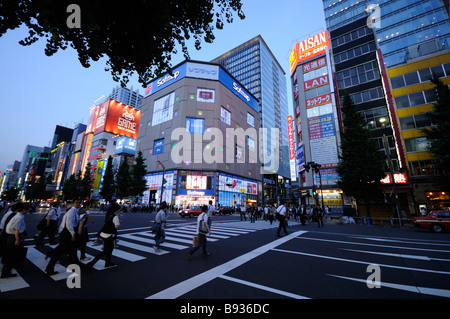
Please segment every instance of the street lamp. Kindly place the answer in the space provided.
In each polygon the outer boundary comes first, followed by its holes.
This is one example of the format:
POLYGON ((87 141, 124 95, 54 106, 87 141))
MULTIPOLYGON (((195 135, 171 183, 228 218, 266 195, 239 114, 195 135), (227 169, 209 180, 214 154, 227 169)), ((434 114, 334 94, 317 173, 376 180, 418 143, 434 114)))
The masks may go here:
POLYGON ((161 205, 162 201, 164 188, 164 184, 166 183, 165 177, 164 179, 165 175, 165 166, 158 160, 157 159, 158 166, 159 166, 163 168, 162 183, 161 188, 160 203, 161 205))
MULTIPOLYGON (((389 170, 390 172, 394 196, 395 196, 396 204, 396 209, 399 222, 399 226, 402 227, 402 222, 401 224, 399 201, 396 184, 395 181, 394 176, 394 172, 390 154, 389 146, 387 138, 385 133, 383 131, 383 144, 388 163, 389 170)), ((380 123, 385 127, 386 118, 382 116, 379 120, 380 123)))

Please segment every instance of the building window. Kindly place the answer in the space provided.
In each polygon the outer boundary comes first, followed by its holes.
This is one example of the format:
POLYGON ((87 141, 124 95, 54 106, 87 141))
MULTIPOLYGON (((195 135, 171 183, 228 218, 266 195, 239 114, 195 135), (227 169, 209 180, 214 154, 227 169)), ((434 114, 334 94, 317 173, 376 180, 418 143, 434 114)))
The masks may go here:
POLYGON ((164 138, 162 138, 154 141, 153 150, 153 155, 155 155, 160 154, 164 152, 164 138))
POLYGON ((231 112, 230 112, 223 107, 221 107, 221 121, 229 125, 231 125, 231 112))
POLYGON ((255 126, 255 121, 254 116, 249 113, 247 113, 247 123, 253 127, 255 126))
POLYGON ((185 126, 185 132, 194 133, 198 133, 203 134, 204 132, 204 119, 202 118, 194 118, 186 117, 185 126))
POLYGON ((414 137, 416 138, 412 138, 406 139, 404 140, 407 153, 408 152, 424 152, 428 151, 428 147, 429 143, 426 137, 414 137))

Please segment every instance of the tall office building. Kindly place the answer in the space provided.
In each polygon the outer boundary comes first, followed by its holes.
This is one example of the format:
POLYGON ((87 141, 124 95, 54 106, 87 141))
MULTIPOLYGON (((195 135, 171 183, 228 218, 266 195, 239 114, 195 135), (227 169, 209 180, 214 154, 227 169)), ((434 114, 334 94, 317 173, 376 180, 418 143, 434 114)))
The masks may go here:
POLYGON ((265 202, 276 199, 279 196, 283 196, 279 191, 278 184, 280 180, 284 183, 284 179, 290 177, 289 169, 287 119, 288 114, 287 91, 285 72, 275 57, 262 37, 259 35, 212 60, 212 62, 220 64, 232 74, 251 93, 260 101, 260 105, 261 127, 268 129, 267 136, 267 145, 275 145, 271 142, 278 140, 279 148, 279 167, 277 172, 265 170, 264 178, 265 196, 265 202), (277 128, 279 132, 278 136, 271 134, 271 128, 277 128), (279 179, 278 176, 284 176, 283 180, 279 179))
MULTIPOLYGON (((372 129, 382 152, 383 142, 382 134, 387 135, 390 152, 396 174, 385 180, 385 194, 392 190, 393 183, 399 183, 400 206, 408 213, 414 213, 418 208, 412 195, 410 175, 406 178, 412 167, 410 162, 412 158, 418 159, 417 154, 413 155, 409 143, 405 138, 411 138, 411 132, 404 132, 406 119, 399 121, 399 116, 416 114, 422 116, 429 109, 417 104, 427 104, 426 88, 422 87, 423 103, 410 100, 408 93, 417 93, 411 97, 419 96, 418 89, 412 81, 406 90, 395 90, 397 85, 391 81, 398 81, 414 69, 420 83, 419 70, 444 65, 445 61, 441 59, 428 63, 423 58, 441 54, 450 47, 449 2, 440 0, 381 0, 374 4, 370 1, 342 0, 344 1, 323 0, 326 22, 330 35, 338 89, 342 99, 343 92, 349 94, 366 120, 368 127, 372 129), (409 110, 400 110, 398 101, 405 101, 405 95, 409 103, 409 110), (423 62, 407 67, 400 67, 419 59, 423 62), (382 123, 380 119, 388 120, 382 123), (413 109, 418 107, 422 110, 413 109)), ((400 108, 404 108, 403 103, 400 108)))
POLYGON ((139 93, 139 88, 135 91, 134 91, 132 86, 129 88, 124 88, 119 86, 115 86, 117 87, 113 88, 112 92, 109 97, 110 98, 117 101, 122 103, 133 107, 137 109, 141 109, 143 96, 139 93))

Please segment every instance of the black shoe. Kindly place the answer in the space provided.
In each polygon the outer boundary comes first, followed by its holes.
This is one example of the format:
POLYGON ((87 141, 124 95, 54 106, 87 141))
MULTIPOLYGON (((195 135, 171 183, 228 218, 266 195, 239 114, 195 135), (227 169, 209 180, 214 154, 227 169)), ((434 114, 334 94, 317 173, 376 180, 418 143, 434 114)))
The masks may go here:
POLYGON ((49 276, 50 276, 54 275, 58 273, 58 272, 53 270, 51 271, 46 271, 46 275, 49 276))
POLYGON ((8 274, 4 274, 2 273, 0 277, 1 278, 8 278, 15 277, 18 275, 16 274, 10 273, 8 274))
POLYGON ((107 263, 109 264, 105 264, 105 268, 110 268, 118 266, 117 265, 113 263, 107 263))

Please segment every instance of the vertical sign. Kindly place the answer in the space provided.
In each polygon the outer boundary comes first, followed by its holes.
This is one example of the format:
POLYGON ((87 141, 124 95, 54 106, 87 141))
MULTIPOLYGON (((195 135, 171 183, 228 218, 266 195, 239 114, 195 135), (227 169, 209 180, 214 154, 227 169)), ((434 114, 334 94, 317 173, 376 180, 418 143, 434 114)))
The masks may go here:
POLYGON ((288 116, 287 118, 288 126, 288 131, 289 151, 290 169, 291 177, 291 181, 296 181, 296 177, 295 156, 295 151, 294 142, 293 129, 292 116, 288 116))

